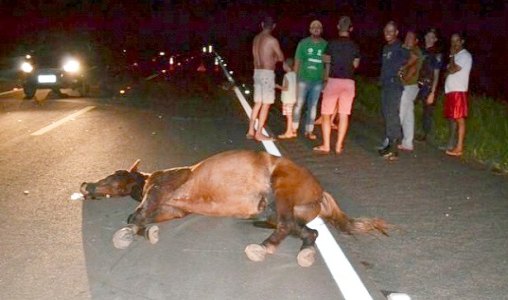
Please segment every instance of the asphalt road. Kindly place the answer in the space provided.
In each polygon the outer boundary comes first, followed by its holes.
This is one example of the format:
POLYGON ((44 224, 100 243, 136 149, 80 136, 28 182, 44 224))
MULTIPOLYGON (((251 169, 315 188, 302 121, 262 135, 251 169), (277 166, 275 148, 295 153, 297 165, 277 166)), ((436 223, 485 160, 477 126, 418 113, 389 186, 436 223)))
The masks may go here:
MULTIPOLYGON (((219 87, 225 81, 220 73, 181 72, 167 80, 157 77, 132 87, 124 97, 104 98, 56 98, 42 91, 36 96, 39 101, 22 100, 21 92, 0 95, 0 178, 2 185, 0 192, 0 299, 342 299, 341 293, 322 258, 318 257, 314 267, 300 268, 295 259, 300 241, 289 237, 274 256, 261 263, 250 262, 242 251, 247 244, 264 240, 271 231, 252 227, 249 221, 195 216, 161 224, 160 243, 153 245, 142 239, 137 240, 126 250, 114 249, 111 240, 113 233, 124 225, 127 217, 137 204, 130 197, 105 199, 98 201, 72 201, 69 196, 79 190, 80 182, 97 180, 141 158, 141 170, 148 171, 192 164, 213 154, 230 149, 264 150, 262 145, 245 139, 247 118, 233 92, 219 87)), ((342 156, 312 154, 313 142, 302 139, 275 143, 282 153, 312 170, 350 216, 382 217, 394 225, 388 237, 372 236, 347 236, 330 230, 375 300, 390 292, 403 292, 415 299, 508 299, 508 179, 455 159, 448 158, 428 145, 418 145, 414 154, 404 154, 396 163, 389 163, 377 157, 374 148, 380 136, 380 125, 354 115, 346 150, 342 156)), ((269 120, 269 132, 282 133, 283 120, 275 106, 269 120)))

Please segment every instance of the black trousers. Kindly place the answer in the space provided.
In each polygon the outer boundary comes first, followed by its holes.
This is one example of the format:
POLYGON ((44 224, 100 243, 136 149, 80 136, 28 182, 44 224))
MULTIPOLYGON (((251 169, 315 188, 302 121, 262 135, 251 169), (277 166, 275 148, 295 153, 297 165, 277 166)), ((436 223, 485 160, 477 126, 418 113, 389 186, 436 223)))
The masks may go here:
POLYGON ((381 105, 382 115, 384 119, 385 127, 385 136, 389 139, 390 145, 394 145, 396 141, 401 139, 402 135, 402 132, 399 113, 401 98, 403 90, 403 85, 396 83, 391 83, 382 85, 381 105))
POLYGON ((421 101, 423 109, 422 119, 421 119, 423 131, 425 135, 427 135, 431 132, 433 120, 433 114, 435 106, 435 100, 433 104, 427 104, 426 101, 427 98, 431 92, 431 87, 427 85, 421 85, 420 88, 419 93, 417 97, 417 101, 421 101))

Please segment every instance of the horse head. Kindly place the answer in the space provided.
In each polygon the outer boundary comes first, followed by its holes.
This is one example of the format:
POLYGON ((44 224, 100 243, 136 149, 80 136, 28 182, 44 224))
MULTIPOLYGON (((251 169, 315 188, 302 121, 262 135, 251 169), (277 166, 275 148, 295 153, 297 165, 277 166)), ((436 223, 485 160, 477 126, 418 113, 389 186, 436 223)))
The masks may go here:
MULTIPOLYGON (((157 223, 162 210, 167 209, 164 205, 164 202, 172 201, 176 197, 183 197, 180 193, 180 188, 191 178, 192 170, 190 167, 182 167, 153 172, 146 180, 144 188, 144 192, 142 201, 135 210, 133 214, 130 215, 127 221, 130 224, 135 224, 139 226, 143 226, 149 223, 157 223)), ((176 208, 172 208, 171 213, 177 216, 183 216, 188 214, 176 208)))
POLYGON ((144 186, 146 179, 151 175, 144 173, 138 172, 138 167, 140 160, 138 160, 127 170, 119 170, 112 174, 96 182, 89 182, 91 183, 83 182, 81 185, 80 190, 86 199, 90 198, 94 199, 102 197, 130 196, 137 201, 141 201, 144 186))

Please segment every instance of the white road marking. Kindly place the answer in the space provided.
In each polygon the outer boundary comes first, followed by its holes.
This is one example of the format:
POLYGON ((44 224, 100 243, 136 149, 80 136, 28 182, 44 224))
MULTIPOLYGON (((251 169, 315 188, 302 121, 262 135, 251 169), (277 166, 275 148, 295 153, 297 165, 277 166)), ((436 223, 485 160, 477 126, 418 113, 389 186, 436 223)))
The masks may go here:
POLYGON ((146 81, 148 81, 160 75, 158 74, 153 74, 145 78, 146 81))
MULTIPOLYGON (((324 222, 320 217, 316 217, 315 219, 307 224, 311 228, 317 230, 319 234, 316 241, 316 245, 320 252, 331 274, 343 296, 347 300, 372 300, 372 297, 356 272, 324 222)), ((241 103, 248 117, 250 118, 252 110, 247 101, 237 86, 234 86, 234 91, 241 103)), ((264 141, 262 142, 268 153, 279 157, 282 155, 273 141, 264 141)), ((229 75, 223 66, 223 69, 231 83, 235 83, 229 75)), ((267 134, 263 127, 263 134, 267 134)))
POLYGON ((31 134, 33 136, 39 136, 46 133, 55 128, 73 119, 78 116, 83 114, 97 107, 95 106, 88 106, 78 111, 59 120, 31 134))

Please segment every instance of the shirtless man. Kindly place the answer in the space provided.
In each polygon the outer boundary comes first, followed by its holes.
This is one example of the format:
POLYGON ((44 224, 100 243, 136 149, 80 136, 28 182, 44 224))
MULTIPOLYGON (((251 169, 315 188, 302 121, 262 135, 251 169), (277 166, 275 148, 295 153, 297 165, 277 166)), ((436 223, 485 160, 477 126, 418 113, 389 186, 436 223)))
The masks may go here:
POLYGON ((254 39, 252 49, 254 61, 254 105, 250 119, 248 132, 245 136, 249 139, 254 139, 260 141, 268 141, 273 139, 263 134, 262 130, 266 122, 270 106, 275 101, 275 66, 277 62, 285 60, 278 41, 270 34, 275 27, 273 19, 266 16, 261 24, 262 30, 254 39), (258 119, 257 131, 255 127, 256 119, 258 119))

